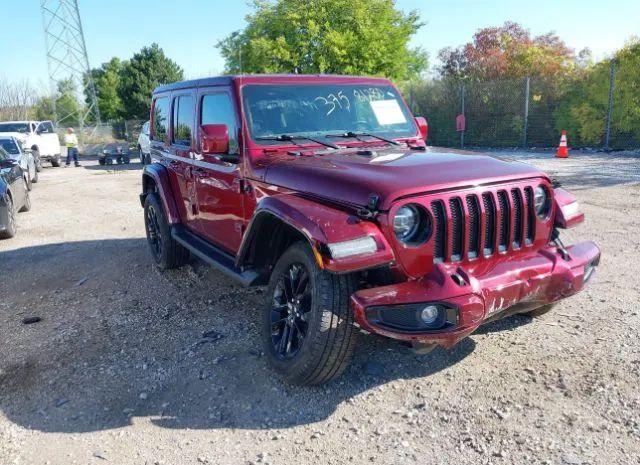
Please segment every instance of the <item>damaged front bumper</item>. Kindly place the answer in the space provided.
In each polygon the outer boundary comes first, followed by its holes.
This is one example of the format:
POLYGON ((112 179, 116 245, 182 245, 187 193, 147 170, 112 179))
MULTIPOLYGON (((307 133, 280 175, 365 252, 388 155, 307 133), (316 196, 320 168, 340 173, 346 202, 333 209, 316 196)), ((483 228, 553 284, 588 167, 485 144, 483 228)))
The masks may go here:
POLYGON ((580 291, 592 277, 600 259, 600 250, 593 242, 584 242, 565 248, 551 246, 519 257, 503 257, 465 268, 454 263, 437 263, 432 272, 422 278, 397 284, 359 291, 351 296, 351 305, 357 322, 364 329, 373 333, 418 344, 438 345, 448 348, 473 332, 483 323, 517 313, 527 312, 570 296, 580 291))

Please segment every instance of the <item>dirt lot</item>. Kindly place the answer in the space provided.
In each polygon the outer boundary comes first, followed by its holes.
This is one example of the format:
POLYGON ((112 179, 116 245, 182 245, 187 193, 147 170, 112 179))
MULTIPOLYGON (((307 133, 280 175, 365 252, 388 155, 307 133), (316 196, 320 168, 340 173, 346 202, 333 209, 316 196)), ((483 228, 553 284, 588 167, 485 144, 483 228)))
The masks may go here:
POLYGON ((537 320, 517 317, 491 324, 450 350, 419 356, 393 341, 363 335, 353 364, 340 380, 320 388, 292 388, 281 383, 267 368, 259 350, 257 319, 263 296, 260 289, 244 290, 197 262, 179 271, 160 273, 152 266, 143 235, 142 211, 137 198, 140 177, 139 164, 107 170, 88 160, 82 168, 46 169, 32 194, 34 210, 21 216, 18 238, 0 243, 0 464, 211 464, 284 463, 557 464, 640 464, 640 319, 638 281, 640 257, 640 157, 597 154, 563 160, 525 155, 575 188, 588 223, 565 235, 566 242, 589 238, 598 242, 604 252, 601 268, 589 290, 559 305, 556 311, 537 320), (27 316, 41 316, 40 324, 22 325, 27 316))

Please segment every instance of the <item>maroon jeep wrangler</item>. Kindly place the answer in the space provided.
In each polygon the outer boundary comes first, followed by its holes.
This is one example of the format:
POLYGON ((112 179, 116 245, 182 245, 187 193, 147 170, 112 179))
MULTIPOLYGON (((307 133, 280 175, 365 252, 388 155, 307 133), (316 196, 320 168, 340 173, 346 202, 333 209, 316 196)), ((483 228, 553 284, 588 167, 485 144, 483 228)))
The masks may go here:
POLYGON ((151 115, 151 164, 144 167, 142 200, 148 242, 155 262, 163 270, 185 265, 191 253, 246 286, 268 286, 261 319, 264 350, 269 363, 288 383, 320 384, 340 375, 347 365, 360 330, 406 341, 423 353, 436 346, 451 347, 486 322, 517 313, 539 315, 548 311, 554 302, 579 292, 592 276, 601 256, 598 247, 589 241, 565 248, 558 232, 584 221, 574 197, 532 166, 488 156, 426 146, 427 124, 423 118, 413 118, 397 89, 386 79, 298 75, 290 76, 230 76, 184 82, 160 87, 154 91, 151 115))

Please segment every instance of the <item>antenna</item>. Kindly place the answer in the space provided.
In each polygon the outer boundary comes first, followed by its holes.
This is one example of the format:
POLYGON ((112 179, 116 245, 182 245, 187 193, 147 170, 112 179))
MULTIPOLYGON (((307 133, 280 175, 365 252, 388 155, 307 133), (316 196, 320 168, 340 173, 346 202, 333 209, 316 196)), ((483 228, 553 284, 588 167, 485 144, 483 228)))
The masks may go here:
POLYGON ((90 72, 90 68, 78 6, 78 0, 41 0, 41 8, 51 91, 54 95, 66 86, 73 87, 72 91, 79 102, 77 110, 65 109, 54 103, 54 108, 57 124, 63 123, 77 119, 81 128, 85 127, 88 120, 92 120, 99 125, 100 116, 94 82, 90 72))

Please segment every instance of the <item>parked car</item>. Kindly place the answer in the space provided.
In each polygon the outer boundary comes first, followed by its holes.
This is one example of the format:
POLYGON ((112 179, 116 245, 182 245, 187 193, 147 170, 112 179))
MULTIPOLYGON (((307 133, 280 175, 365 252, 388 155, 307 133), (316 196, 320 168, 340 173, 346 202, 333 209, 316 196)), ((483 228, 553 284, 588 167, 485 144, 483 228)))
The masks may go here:
POLYGON ((4 239, 14 237, 17 231, 17 224, 16 213, 30 211, 31 205, 27 183, 26 173, 23 171, 18 162, 7 153, 4 148, 0 147, 0 239, 4 239))
POLYGON ((38 171, 42 169, 42 164, 45 160, 49 162, 55 167, 60 167, 61 153, 60 141, 58 136, 51 121, 14 121, 10 122, 0 122, 0 135, 13 135, 20 141, 22 146, 32 150, 38 171))
POLYGON ((104 150, 99 154, 98 160, 100 165, 111 165, 115 162, 118 164, 130 164, 130 158, 129 147, 125 144, 120 144, 114 143, 112 144, 108 144, 104 150))
POLYGON ((138 139, 137 147, 140 161, 143 165, 149 163, 150 151, 150 144, 149 135, 150 123, 148 120, 142 127, 138 139))
POLYGON ((8 154, 11 158, 17 161, 22 169, 27 175, 27 181, 28 189, 32 190, 32 183, 38 183, 38 173, 35 158, 34 160, 33 152, 29 149, 23 149, 18 139, 14 136, 0 135, 0 145, 8 154))
POLYGON ((150 142, 153 163, 144 167, 141 193, 147 239, 153 260, 161 270, 184 266, 192 253, 246 286, 267 285, 260 322, 265 355, 271 367, 289 383, 304 385, 327 382, 344 371, 361 330, 411 343, 418 352, 426 352, 437 346, 449 348, 476 330, 481 324, 518 313, 536 316, 549 311, 555 302, 581 291, 590 280, 600 260, 600 249, 591 241, 565 247, 560 239, 560 231, 584 221, 575 198, 531 165, 484 155, 426 146, 427 120, 413 117, 397 89, 386 79, 296 75, 292 76, 230 76, 177 83, 157 88, 153 94, 150 142))

